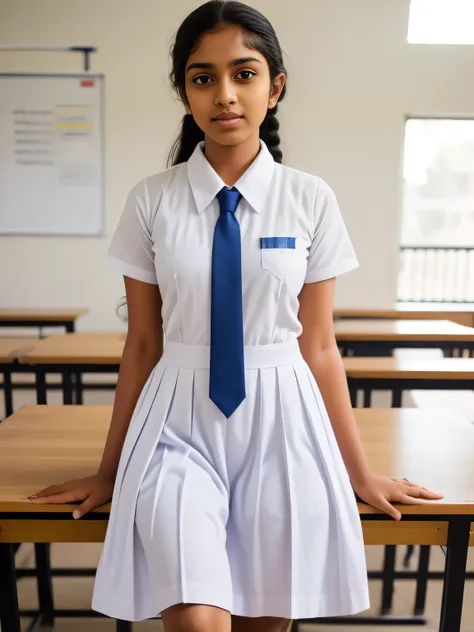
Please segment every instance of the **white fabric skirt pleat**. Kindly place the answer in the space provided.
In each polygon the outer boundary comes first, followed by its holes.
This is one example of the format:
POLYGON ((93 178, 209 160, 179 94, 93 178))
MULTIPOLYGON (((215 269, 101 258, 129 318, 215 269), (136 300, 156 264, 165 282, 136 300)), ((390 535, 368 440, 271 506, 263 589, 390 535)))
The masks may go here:
POLYGON ((163 356, 151 374, 139 398, 124 445, 114 490, 110 520, 94 586, 93 609, 116 618, 135 621, 153 617, 176 603, 199 603, 217 606, 244 617, 274 616, 292 619, 350 615, 370 608, 362 528, 354 494, 319 389, 294 340, 289 343, 245 348, 246 399, 230 418, 226 419, 209 399, 209 347, 167 342, 163 356))

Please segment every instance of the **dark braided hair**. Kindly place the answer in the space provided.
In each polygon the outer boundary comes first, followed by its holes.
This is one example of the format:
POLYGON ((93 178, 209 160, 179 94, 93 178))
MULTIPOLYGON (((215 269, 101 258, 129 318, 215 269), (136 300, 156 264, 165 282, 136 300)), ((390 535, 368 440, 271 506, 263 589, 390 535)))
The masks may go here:
POLYGON ((279 130, 280 124, 277 117, 278 103, 274 108, 268 110, 265 118, 260 127, 260 137, 266 144, 275 161, 281 164, 283 155, 280 146, 280 142, 279 130))
MULTIPOLYGON (((171 51, 172 67, 170 74, 171 85, 181 98, 185 97, 185 75, 187 59, 197 47, 204 33, 224 24, 231 24, 239 26, 245 31, 245 45, 260 52, 267 60, 272 80, 282 73, 287 74, 283 61, 282 51, 278 39, 271 23, 256 9, 235 0, 212 0, 195 9, 184 21, 178 29, 171 51)), ((198 143, 204 139, 204 133, 195 122, 192 114, 186 114, 183 118, 180 133, 168 156, 168 166, 179 164, 189 159, 198 143)), ((261 125, 259 136, 266 144, 276 162, 282 163, 282 152, 280 148, 279 123, 276 117, 278 105, 272 109, 268 109, 266 116, 261 125)), ((286 83, 279 97, 279 102, 284 98, 286 91, 286 83)))

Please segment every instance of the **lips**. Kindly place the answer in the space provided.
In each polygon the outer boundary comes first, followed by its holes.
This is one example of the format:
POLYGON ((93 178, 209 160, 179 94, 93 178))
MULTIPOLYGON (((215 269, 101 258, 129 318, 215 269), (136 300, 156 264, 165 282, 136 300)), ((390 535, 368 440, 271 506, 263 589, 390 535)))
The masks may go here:
POLYGON ((231 112, 229 113, 222 113, 212 119, 213 120, 231 120, 243 118, 243 116, 231 112))
POLYGON ((234 112, 222 112, 215 117, 211 119, 216 125, 222 129, 228 130, 236 128, 244 117, 234 112))

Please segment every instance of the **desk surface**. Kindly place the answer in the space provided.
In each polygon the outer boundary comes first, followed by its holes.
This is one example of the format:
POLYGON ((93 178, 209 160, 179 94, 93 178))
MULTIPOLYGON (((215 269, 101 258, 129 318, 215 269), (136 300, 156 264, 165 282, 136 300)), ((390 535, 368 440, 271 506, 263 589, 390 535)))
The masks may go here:
POLYGON ((0 308, 0 322, 13 320, 26 322, 31 321, 55 321, 74 322, 80 317, 88 313, 89 310, 84 308, 0 308))
MULTIPOLYGON (((38 341, 34 348, 18 355, 19 362, 27 364, 120 364, 126 337, 126 332, 97 332, 91 333, 59 334, 38 341)), ((399 373, 410 371, 421 377, 420 372, 428 372, 428 377, 435 375, 439 378, 447 376, 452 379, 474 377, 474 359, 460 358, 444 358, 436 361, 401 360, 393 358, 343 358, 350 371, 373 370, 385 372, 390 371, 394 377, 401 377, 399 373)), ((406 334, 389 333, 394 331, 394 325, 389 321, 374 321, 366 325, 364 321, 342 321, 335 326, 339 329, 338 339, 342 340, 344 328, 347 340, 363 339, 368 340, 406 338, 406 334), (351 333, 350 329, 360 332, 359 334, 351 333), (370 330, 376 333, 370 334, 370 330)), ((444 334, 440 333, 440 325, 432 323, 439 333, 435 334, 427 328, 427 333, 423 333, 423 323, 412 326, 408 323, 397 323, 398 330, 403 333, 403 325, 408 324, 412 331, 412 335, 437 340, 474 340, 474 329, 451 323, 443 322, 444 334)))
MULTIPOLYGON (((382 475, 408 478, 421 485, 445 495, 442 501, 423 506, 398 506, 403 513, 418 514, 474 514, 474 427, 462 417, 450 411, 419 409, 355 409, 355 413, 364 446, 373 470, 382 475)), ((112 408, 108 406, 26 406, 0 424, 0 512, 71 512, 71 505, 39 505, 30 503, 26 497, 43 487, 78 477, 90 475, 97 470, 110 421, 112 408)), ((377 510, 361 505, 366 513, 377 513, 377 510)))
POLYGON ((38 341, 36 337, 32 336, 14 337, 0 337, 0 364, 9 364, 13 362, 18 355, 33 349, 38 341))
POLYGON ((25 321, 25 322, 38 320, 47 321, 55 321, 59 320, 67 322, 73 322, 81 316, 87 314, 89 310, 84 308, 0 308, 0 322, 7 320, 25 321))
POLYGON ((40 340, 32 350, 19 356, 20 363, 42 364, 120 364, 127 333, 121 332, 85 332, 70 334, 59 334, 40 340))
POLYGON ((343 359, 347 377, 354 378, 409 379, 456 380, 474 380, 474 358, 446 358, 423 360, 404 358, 382 357, 349 357, 343 359))
POLYGON ((394 319, 451 320, 465 325, 474 326, 474 304, 447 304, 443 305, 435 304, 403 303, 390 308, 339 308, 334 310, 334 318, 363 318, 394 319))
POLYGON ((400 320, 380 319, 352 320, 348 319, 334 322, 337 341, 416 341, 460 342, 465 341, 474 342, 474 328, 465 326, 446 320, 400 320))

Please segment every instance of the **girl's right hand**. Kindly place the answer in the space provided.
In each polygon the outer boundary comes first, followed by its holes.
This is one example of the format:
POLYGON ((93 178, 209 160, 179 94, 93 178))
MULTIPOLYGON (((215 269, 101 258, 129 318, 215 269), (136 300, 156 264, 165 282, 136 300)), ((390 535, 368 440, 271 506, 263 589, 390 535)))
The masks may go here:
POLYGON ((111 501, 114 487, 114 480, 102 474, 98 473, 89 477, 74 480, 58 485, 53 485, 46 488, 27 498, 33 503, 40 504, 57 504, 74 503, 84 501, 73 511, 73 518, 78 519, 93 509, 103 505, 111 501))

